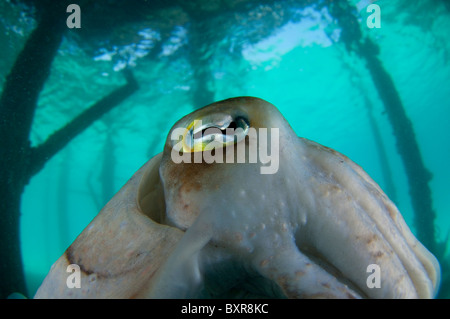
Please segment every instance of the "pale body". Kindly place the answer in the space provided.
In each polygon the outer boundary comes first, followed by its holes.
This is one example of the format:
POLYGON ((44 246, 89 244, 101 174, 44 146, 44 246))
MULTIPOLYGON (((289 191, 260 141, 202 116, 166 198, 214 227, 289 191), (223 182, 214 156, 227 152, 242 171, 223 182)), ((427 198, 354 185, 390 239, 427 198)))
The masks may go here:
POLYGON ((217 114, 245 117, 252 128, 279 128, 279 167, 275 174, 261 174, 262 163, 237 163, 235 153, 225 151, 242 143, 252 143, 250 135, 233 145, 224 146, 224 163, 174 163, 171 157, 173 143, 168 136, 164 151, 145 164, 106 206, 55 264, 35 297, 124 297, 182 298, 186 297, 259 296, 298 298, 318 297, 333 298, 429 298, 435 295, 440 279, 439 266, 436 260, 414 237, 395 206, 372 179, 357 165, 340 153, 297 136, 284 118, 273 105, 257 98, 244 97, 218 102, 188 115, 175 124, 173 128, 186 127, 196 119, 217 118, 217 114), (82 289, 68 289, 65 283, 67 265, 72 263, 82 264, 82 289), (379 265, 381 270, 381 288, 367 287, 367 267, 373 264, 379 265))

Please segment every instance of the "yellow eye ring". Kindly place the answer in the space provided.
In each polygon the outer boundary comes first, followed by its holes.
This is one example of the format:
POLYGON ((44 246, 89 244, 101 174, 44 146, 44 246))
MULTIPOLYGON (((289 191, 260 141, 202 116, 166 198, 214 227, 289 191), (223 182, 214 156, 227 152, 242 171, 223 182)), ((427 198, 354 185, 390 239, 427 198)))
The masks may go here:
POLYGON ((216 114, 200 119, 196 119, 187 126, 185 133, 182 138, 182 146, 183 152, 200 152, 220 147, 224 147, 238 142, 244 139, 248 132, 250 126, 248 120, 240 116, 233 118, 229 115, 216 114))

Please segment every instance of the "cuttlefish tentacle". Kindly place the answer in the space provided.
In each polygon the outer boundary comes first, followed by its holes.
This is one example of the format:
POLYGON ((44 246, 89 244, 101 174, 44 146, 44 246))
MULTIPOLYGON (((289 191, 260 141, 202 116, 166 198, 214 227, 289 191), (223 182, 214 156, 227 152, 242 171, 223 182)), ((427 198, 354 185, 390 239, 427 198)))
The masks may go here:
POLYGON ((151 298, 186 298, 200 294, 200 289, 202 282, 202 276, 200 272, 200 253, 210 241, 212 237, 212 227, 202 219, 188 229, 179 243, 165 263, 165 266, 160 268, 160 272, 155 277, 155 283, 146 297, 151 298))
POLYGON ((211 297, 253 295, 273 297, 305 298, 430 298, 436 295, 440 279, 440 269, 436 258, 421 245, 411 232, 396 207, 362 168, 340 153, 311 141, 298 137, 278 110, 265 100, 249 97, 241 97, 218 102, 198 110, 180 119, 169 132, 163 152, 144 165, 105 207, 55 264, 38 291, 35 297, 125 297, 180 298, 202 296, 211 297), (78 290, 68 289, 66 268, 69 263, 78 263, 82 271, 82 288, 78 290), (375 287, 368 284, 371 266, 377 266, 381 286, 375 287), (226 130, 240 128, 234 137, 226 130), (261 153, 263 141, 268 149, 261 153), (216 159, 205 162, 204 157, 216 159), (194 161, 200 154, 201 162, 194 161))
POLYGON ((288 247, 284 247, 274 254, 255 257, 255 267, 261 275, 277 283, 287 298, 345 298, 358 299, 362 297, 345 283, 341 282, 335 277, 310 259, 305 255, 299 252, 294 242, 286 243, 288 247))
MULTIPOLYGON (((330 235, 343 227, 337 227, 338 223, 347 225, 345 237, 335 235, 334 240, 345 240, 339 244, 344 245, 351 241, 354 245, 347 245, 347 260, 335 255, 344 253, 338 251, 326 241, 314 230, 310 232, 314 238, 314 247, 322 253, 327 254, 342 271, 348 276, 355 272, 354 267, 348 267, 348 259, 354 261, 364 256, 361 252, 367 252, 367 265, 371 264, 380 265, 383 275, 391 280, 385 282, 382 288, 372 292, 385 296, 389 291, 398 293, 405 292, 411 293, 402 297, 421 297, 433 295, 439 279, 435 259, 425 255, 417 240, 411 242, 412 234, 395 206, 384 194, 376 183, 357 165, 341 154, 310 141, 304 140, 309 147, 309 156, 321 172, 326 171, 329 175, 319 180, 315 180, 312 188, 322 193, 315 196, 323 203, 350 203, 341 207, 334 205, 331 209, 319 210, 312 215, 310 227, 312 228, 314 217, 323 228, 334 223, 323 223, 327 219, 335 219, 335 227, 331 226, 327 231, 330 235), (350 255, 351 249, 359 245, 359 247, 350 255), (355 174, 347 174, 351 170, 355 174)), ((364 275, 358 277, 364 280, 364 275)), ((365 283, 359 282, 363 287, 365 283)), ((361 272, 367 271, 360 268, 361 272)))
POLYGON ((142 296, 152 284, 154 275, 175 248, 177 243, 183 237, 183 232, 178 229, 157 223, 147 216, 156 216, 155 208, 165 204, 160 202, 163 192, 159 180, 158 170, 162 154, 158 154, 142 167, 101 211, 96 217, 77 238, 61 257, 56 261, 48 275, 36 293, 35 298, 130 298, 142 296), (80 270, 80 288, 69 286, 67 282, 72 271, 69 265, 77 265, 80 270), (144 191, 147 196, 146 202, 139 203, 138 193, 144 191), (148 183, 157 177, 158 183, 148 183), (142 208, 143 204, 146 209, 144 214, 142 208), (152 202, 152 206, 148 206, 148 202, 152 202))

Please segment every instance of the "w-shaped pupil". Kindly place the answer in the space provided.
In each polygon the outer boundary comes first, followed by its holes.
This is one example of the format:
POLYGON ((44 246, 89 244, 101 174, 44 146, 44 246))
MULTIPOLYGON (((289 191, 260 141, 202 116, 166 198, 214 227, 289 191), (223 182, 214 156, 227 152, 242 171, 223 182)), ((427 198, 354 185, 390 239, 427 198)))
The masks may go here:
MULTIPOLYGON (((228 126, 228 127, 224 129, 215 128, 216 130, 212 131, 208 132, 214 134, 217 132, 217 129, 219 129, 222 134, 225 135, 227 134, 227 131, 225 130, 229 129, 233 129, 228 133, 232 133, 233 134, 235 129, 237 129, 237 125, 235 121, 232 121, 228 126)), ((213 127, 213 126, 211 127, 207 127, 198 132, 197 131, 194 135, 194 139, 199 139, 204 136, 206 135, 206 130, 207 130, 213 127)))

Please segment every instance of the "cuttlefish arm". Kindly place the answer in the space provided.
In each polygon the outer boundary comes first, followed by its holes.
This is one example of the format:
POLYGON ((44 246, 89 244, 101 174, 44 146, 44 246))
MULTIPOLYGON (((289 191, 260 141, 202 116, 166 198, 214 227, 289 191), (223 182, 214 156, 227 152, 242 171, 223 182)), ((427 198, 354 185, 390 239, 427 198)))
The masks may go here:
MULTIPOLYGON (((192 283, 201 281, 202 269, 214 268, 224 260, 233 260, 250 276, 263 276, 280 288, 283 295, 290 298, 309 297, 348 298, 370 297, 377 298, 429 298, 435 296, 440 280, 439 263, 414 237, 395 206, 372 179, 356 164, 340 153, 303 138, 298 138, 286 121, 274 106, 260 99, 244 97, 222 101, 194 112, 176 123, 167 140, 160 169, 167 202, 166 222, 187 231, 188 240, 180 242, 167 271, 160 273, 150 296, 175 297, 183 295, 194 288, 192 283), (173 151, 179 141, 171 139, 174 129, 181 127, 189 128, 198 121, 203 121, 198 131, 209 127, 221 127, 229 116, 238 124, 243 117, 256 132, 232 146, 224 144, 222 161, 210 164, 189 162, 174 164, 173 151), (271 161, 278 161, 277 170, 270 174, 262 174, 261 168, 275 163, 251 161, 251 144, 261 142, 260 132, 270 135, 265 138, 271 151, 279 156, 271 161), (375 289, 367 283, 373 264, 380 270, 381 286, 375 289), (237 151, 244 144, 247 150, 245 163, 238 162, 237 151), (184 256, 177 264, 175 256, 184 256), (183 274, 174 281, 174 274, 183 274), (191 276, 185 273, 191 268, 191 276)), ((204 157, 217 156, 219 145, 212 154, 203 144, 199 149, 204 157)), ((190 155, 195 159, 195 139, 189 143, 194 150, 190 155)), ((252 151, 260 153, 260 145, 252 151)), ((198 144, 205 141, 197 138, 198 144)))
POLYGON ((397 208, 388 198, 381 189, 367 174, 362 168, 343 155, 331 149, 305 139, 300 139, 299 143, 304 144, 305 154, 310 164, 309 188, 313 189, 316 202, 314 212, 311 216, 308 231, 297 236, 298 247, 308 252, 310 247, 313 255, 317 253, 333 264, 345 278, 350 279, 368 296, 383 298, 429 298, 436 295, 440 280, 440 267, 435 257, 414 237, 397 208), (368 288, 366 280, 368 276, 368 265, 376 265, 381 268, 381 288, 368 288))
POLYGON ((160 153, 140 168, 133 176, 85 229, 52 267, 49 273, 36 293, 35 298, 136 298, 151 285, 154 274, 169 255, 184 233, 180 230, 155 222, 164 211, 165 204, 158 171, 161 158, 160 153), (74 284, 75 278, 69 278, 74 270, 70 265, 78 265, 80 272, 80 288, 74 287, 69 288, 67 284, 68 279, 74 284))
POLYGON ((296 135, 282 115, 273 105, 257 98, 243 97, 218 102, 189 114, 177 122, 169 133, 163 152, 144 165, 108 204, 55 264, 35 297, 142 297, 161 298, 257 296, 299 298, 429 298, 435 295, 441 277, 438 262, 414 237, 395 206, 372 179, 357 165, 342 154, 296 135), (82 271, 82 286, 77 290, 66 288, 67 264, 79 264, 82 271), (367 284, 369 265, 379 266, 381 287, 375 289, 367 284), (238 128, 234 134, 225 131, 238 128))

